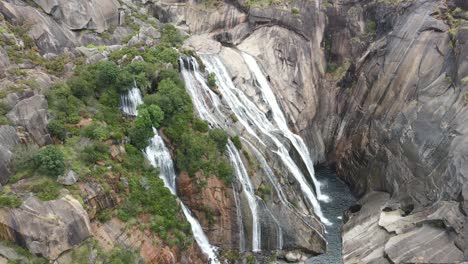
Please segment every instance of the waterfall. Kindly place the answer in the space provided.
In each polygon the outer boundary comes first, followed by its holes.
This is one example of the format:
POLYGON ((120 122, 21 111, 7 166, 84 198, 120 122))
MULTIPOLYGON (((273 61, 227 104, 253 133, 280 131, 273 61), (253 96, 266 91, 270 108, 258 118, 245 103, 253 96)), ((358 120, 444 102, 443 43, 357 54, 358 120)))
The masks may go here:
POLYGON ((258 210, 257 197, 255 193, 254 189, 250 181, 250 178, 243 163, 239 153, 237 149, 231 141, 229 141, 227 147, 228 154, 235 171, 235 173, 241 184, 245 193, 251 211, 252 217, 252 252, 259 252, 261 247, 260 242, 261 244, 261 233, 259 221, 258 217, 258 210))
POLYGON ((282 132, 284 136, 288 138, 300 155, 306 166, 309 174, 314 184, 318 200, 327 201, 329 197, 321 193, 321 185, 316 179, 312 161, 307 147, 301 137, 291 132, 287 124, 286 119, 266 78, 254 58, 250 55, 246 53, 241 53, 244 59, 251 72, 253 73, 264 98, 272 111, 273 118, 277 126, 282 132))
MULTIPOLYGON (((276 122, 271 122, 263 112, 259 110, 255 104, 247 98, 243 92, 235 87, 227 70, 217 55, 200 55, 208 71, 215 73, 218 83, 218 88, 229 107, 234 113, 247 132, 265 146, 267 141, 272 143, 276 149, 272 151, 277 154, 280 159, 299 184, 302 191, 307 200, 313 208, 315 213, 325 225, 331 223, 324 217, 319 203, 311 187, 297 164, 291 157, 287 148, 278 137, 278 133, 282 136, 290 140, 292 145, 296 148, 307 167, 309 173, 313 178, 313 167, 307 148, 300 137, 292 133, 287 127, 286 122, 281 120, 281 111, 277 103, 273 104, 276 100, 273 94, 270 98, 269 105, 275 113, 276 122)), ((263 94, 268 93, 268 87, 260 86, 263 94)), ((320 188, 318 181, 315 181, 318 191, 320 188)), ((327 197, 318 192, 323 200, 327 197)))
MULTIPOLYGON (((150 144, 144 151, 145 155, 154 167, 158 167, 160 169, 160 173, 159 177, 163 180, 166 187, 176 196, 175 182, 176 176, 172 159, 169 151, 165 145, 163 139, 158 135, 158 131, 153 128, 155 132, 155 136, 151 139, 150 144)), ((218 263, 215 248, 211 246, 199 222, 193 216, 187 207, 179 200, 181 206, 184 214, 191 226, 194 237, 203 253, 207 256, 211 263, 218 263)))
POLYGON ((135 81, 134 80, 134 84, 132 88, 126 94, 122 94, 120 100, 121 98, 121 108, 124 113, 130 116, 137 116, 137 107, 141 104, 143 103, 140 89, 138 88, 135 81))
POLYGON ((244 225, 243 226, 242 215, 241 206, 239 197, 235 187, 234 188, 234 184, 232 184, 233 194, 236 207, 237 225, 238 223, 239 233, 239 252, 245 252, 246 249, 245 244, 244 225))
MULTIPOLYGON (((144 155, 150 162, 152 166, 160 169, 159 177, 163 180, 165 187, 169 189, 173 195, 177 196, 175 180, 176 180, 176 175, 172 159, 169 151, 165 145, 163 139, 159 135, 157 130, 153 127, 154 135, 149 144, 144 151, 144 155)), ((184 214, 191 227, 195 239, 202 252, 208 257, 209 263, 218 264, 219 262, 216 255, 216 249, 210 243, 197 219, 193 216, 189 210, 179 198, 178 200, 184 214)), ((143 103, 140 91, 136 86, 130 90, 128 94, 122 97, 122 110, 127 114, 135 116, 138 116, 137 106, 143 103)))

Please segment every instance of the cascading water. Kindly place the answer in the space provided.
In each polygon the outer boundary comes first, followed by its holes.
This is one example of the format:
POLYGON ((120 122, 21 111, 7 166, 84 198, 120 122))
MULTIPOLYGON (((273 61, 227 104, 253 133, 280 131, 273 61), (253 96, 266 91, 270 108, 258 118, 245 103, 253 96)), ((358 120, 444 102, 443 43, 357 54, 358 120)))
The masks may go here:
POLYGON ((273 119, 277 125, 277 126, 282 132, 284 136, 288 138, 300 155, 306 166, 315 187, 318 200, 327 201, 329 197, 321 193, 320 182, 316 179, 312 161, 307 147, 301 137, 291 132, 287 124, 286 119, 266 78, 254 58, 250 55, 246 53, 241 53, 244 59, 251 72, 253 73, 264 98, 268 104, 272 112, 273 119))
MULTIPOLYGON (((176 176, 172 159, 169 151, 165 145, 163 139, 158 135, 158 131, 153 128, 155 133, 154 137, 151 139, 150 144, 145 150, 145 155, 154 167, 158 167, 160 169, 160 173, 159 177, 163 180, 166 187, 176 196, 175 182, 176 176)), ((204 233, 202 228, 198 221, 193 216, 186 206, 179 199, 179 202, 182 208, 183 212, 191 226, 194 237, 203 253, 206 254, 211 263, 219 263, 216 256, 216 252, 214 247, 210 245, 208 239, 204 233)))
POLYGON ((261 235, 258 212, 257 196, 256 195, 248 174, 237 149, 231 141, 229 141, 227 147, 228 154, 235 171, 235 173, 240 182, 241 183, 247 199, 252 216, 252 251, 256 252, 260 251, 261 235))
MULTIPOLYGON (((217 55, 200 55, 208 71, 212 72, 216 75, 218 82, 218 88, 224 99, 239 121, 250 135, 259 140, 261 144, 266 145, 266 141, 272 142, 276 148, 275 152, 297 181, 299 184, 303 193, 312 206, 315 213, 323 223, 330 224, 330 222, 324 217, 319 203, 312 189, 301 171, 290 155, 287 148, 278 137, 278 134, 290 140, 292 145, 300 154, 303 161, 306 165, 309 173, 312 178, 314 177, 313 166, 309 154, 305 145, 300 137, 293 134, 287 127, 285 120, 283 123, 284 115, 280 114, 281 110, 276 102, 276 97, 270 95, 266 98, 269 106, 275 113, 276 118, 274 123, 270 121, 262 111, 260 111, 254 103, 248 99, 244 93, 235 87, 227 70, 217 55)), ((263 94, 271 92, 270 86, 260 85, 263 94)), ((321 185, 315 180, 317 191, 321 185)), ((327 198, 318 191, 320 198, 325 199, 327 198)), ((254 73, 254 77, 262 72, 254 73)), ((211 113, 209 109, 203 112, 211 113)))
MULTIPOLYGON (((214 73, 217 79, 217 92, 212 91, 206 83, 205 79, 199 69, 197 61, 193 58, 184 58, 179 60, 183 77, 188 91, 191 97, 197 112, 201 118, 206 120, 214 127, 229 129, 233 124, 230 117, 230 113, 234 113, 238 122, 248 134, 249 139, 242 137, 248 144, 253 151, 257 160, 262 164, 263 170, 274 188, 282 204, 289 208, 294 208, 288 201, 263 155, 251 142, 257 142, 265 148, 272 146, 273 151, 279 157, 283 164, 298 182, 305 197, 323 223, 329 224, 328 220, 323 216, 320 206, 310 186, 299 168, 290 155, 288 149, 284 144, 284 139, 289 140, 292 146, 296 149, 303 161, 318 190, 317 194, 322 199, 326 198, 320 191, 320 183, 314 179, 313 165, 306 147, 301 138, 290 131, 283 114, 269 86, 259 84, 260 90, 269 89, 261 92, 267 94, 269 100, 265 99, 274 114, 274 118, 271 122, 264 113, 240 90, 236 88, 221 60, 215 55, 200 55, 208 71, 214 73)), ((236 148, 229 144, 228 149, 228 154, 236 173, 238 180, 242 184, 249 208, 252 213, 252 251, 260 250, 260 237, 261 233, 258 215, 260 197, 256 196, 245 167, 236 148)), ((269 208, 267 208, 265 217, 271 217, 277 228, 277 248, 281 249, 283 244, 281 227, 269 208)), ((241 211, 237 210, 239 217, 241 211)), ((262 72, 257 70, 257 74, 262 72)), ((298 214, 294 209, 294 213, 298 214)))
MULTIPOLYGON (((150 162, 153 167, 158 167, 160 171, 159 177, 163 180, 165 187, 169 189, 173 195, 177 196, 175 180, 176 180, 176 175, 172 159, 169 151, 165 145, 163 139, 159 135, 157 130, 153 127, 154 135, 149 144, 144 151, 145 156, 150 162)), ((214 264, 218 264, 219 262, 216 255, 216 249, 209 242, 199 222, 193 216, 189 210, 180 199, 178 199, 185 217, 190 224, 195 239, 202 252, 207 256, 210 263, 214 264)), ((138 116, 137 107, 143 103, 139 89, 135 85, 122 102, 124 102, 122 108, 125 113, 131 115, 138 116), (126 113, 124 109, 128 111, 126 113)))
POLYGON ((121 108, 124 113, 130 116, 137 116, 137 107, 141 104, 143 103, 140 89, 138 88, 135 81, 134 80, 134 84, 132 88, 126 94, 122 94, 121 97, 121 108))

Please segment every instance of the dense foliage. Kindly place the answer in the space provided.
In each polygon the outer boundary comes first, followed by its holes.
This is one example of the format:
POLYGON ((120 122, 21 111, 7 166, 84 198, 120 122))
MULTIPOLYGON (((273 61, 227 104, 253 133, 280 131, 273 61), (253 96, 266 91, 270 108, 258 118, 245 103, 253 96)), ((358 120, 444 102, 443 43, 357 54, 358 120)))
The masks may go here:
POLYGON ((58 176, 64 173, 65 169, 64 155, 57 147, 53 146, 47 146, 39 151, 35 158, 35 162, 38 169, 41 173, 52 176, 58 176))

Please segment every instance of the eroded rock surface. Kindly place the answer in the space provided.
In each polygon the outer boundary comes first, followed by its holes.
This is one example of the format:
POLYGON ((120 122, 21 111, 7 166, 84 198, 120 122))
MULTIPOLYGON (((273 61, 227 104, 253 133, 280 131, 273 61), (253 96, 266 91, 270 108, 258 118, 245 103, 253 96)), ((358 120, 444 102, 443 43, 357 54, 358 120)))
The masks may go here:
POLYGON ((24 127, 31 136, 31 137, 37 144, 42 145, 50 144, 52 142, 47 128, 48 123, 48 119, 47 112, 48 106, 47 101, 44 95, 38 94, 31 94, 32 96, 23 99, 17 102, 11 111, 6 115, 15 125, 24 127))
POLYGON ((5 240, 9 240, 28 248, 31 253, 40 255, 51 259, 55 259, 63 252, 80 243, 91 235, 91 228, 87 214, 79 202, 71 196, 66 196, 59 199, 45 202, 33 197, 26 199, 20 207, 15 209, 0 209, 0 224, 1 228, 0 237, 5 240))
POLYGON ((10 126, 0 126, 0 183, 5 184, 10 177, 12 176, 13 172, 13 163, 12 165, 13 157, 13 149, 15 145, 19 143, 19 139, 17 135, 16 136, 16 131, 14 127, 10 126))

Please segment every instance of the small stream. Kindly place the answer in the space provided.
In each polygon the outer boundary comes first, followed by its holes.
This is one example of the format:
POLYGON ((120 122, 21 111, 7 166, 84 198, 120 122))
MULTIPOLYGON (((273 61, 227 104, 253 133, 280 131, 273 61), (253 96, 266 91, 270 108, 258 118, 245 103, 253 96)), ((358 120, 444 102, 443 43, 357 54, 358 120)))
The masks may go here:
POLYGON ((309 259, 304 263, 311 264, 337 264, 341 263, 341 235, 340 233, 342 222, 341 218, 344 211, 351 205, 355 204, 356 200, 345 183, 338 178, 333 170, 325 167, 316 167, 316 178, 322 183, 322 191, 330 197, 330 202, 321 204, 322 211, 324 215, 332 224, 331 226, 326 226, 327 231, 326 238, 328 242, 328 248, 327 253, 309 259))

